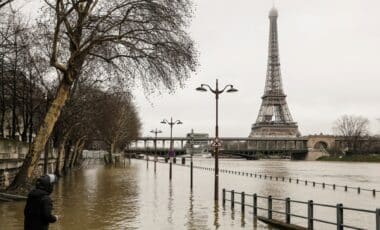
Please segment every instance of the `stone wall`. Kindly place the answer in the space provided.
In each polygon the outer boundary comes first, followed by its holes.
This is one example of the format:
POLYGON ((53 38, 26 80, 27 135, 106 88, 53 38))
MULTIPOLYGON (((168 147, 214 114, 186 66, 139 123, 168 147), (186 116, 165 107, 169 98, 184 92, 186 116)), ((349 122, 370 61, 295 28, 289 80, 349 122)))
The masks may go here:
MULTIPOLYGON (((0 190, 5 189, 13 180, 18 171, 21 166, 29 148, 29 144, 23 142, 6 139, 0 139, 0 190)), ((56 149, 51 148, 49 149, 48 172, 53 174, 55 167, 57 155, 56 149)), ((38 167, 38 171, 41 175, 43 171, 44 159, 44 155, 42 152, 40 159, 38 167)), ((63 165, 63 162, 60 164, 63 165)))

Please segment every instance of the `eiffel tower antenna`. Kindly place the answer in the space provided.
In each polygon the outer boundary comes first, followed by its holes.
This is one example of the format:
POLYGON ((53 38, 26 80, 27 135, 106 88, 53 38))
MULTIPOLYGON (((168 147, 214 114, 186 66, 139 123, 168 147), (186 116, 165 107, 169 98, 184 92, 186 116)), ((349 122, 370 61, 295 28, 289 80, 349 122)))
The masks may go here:
POLYGON ((265 85, 264 94, 262 97, 262 102, 256 122, 252 127, 250 137, 261 137, 266 136, 277 137, 295 137, 300 135, 297 124, 292 117, 286 101, 286 96, 283 89, 281 74, 279 52, 277 23, 278 15, 278 11, 274 6, 269 13, 270 24, 269 41, 268 58, 267 73, 265 85))

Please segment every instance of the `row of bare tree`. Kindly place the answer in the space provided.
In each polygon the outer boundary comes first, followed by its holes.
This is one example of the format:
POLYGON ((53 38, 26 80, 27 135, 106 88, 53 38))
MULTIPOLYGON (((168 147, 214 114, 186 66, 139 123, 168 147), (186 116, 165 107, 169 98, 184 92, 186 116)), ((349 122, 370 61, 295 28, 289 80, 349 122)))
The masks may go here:
POLYGON ((23 141, 27 141, 31 142, 33 133, 35 133, 37 125, 42 118, 46 110, 46 93, 48 89, 44 87, 42 75, 44 69, 38 56, 31 56, 31 51, 36 47, 31 39, 29 35, 31 31, 27 24, 22 21, 20 16, 16 11, 10 10, 9 12, 3 13, 0 19, 0 138, 8 137, 14 139, 21 137, 23 141))
POLYGON ((64 172, 77 165, 84 147, 89 143, 95 140, 100 140, 106 144, 110 155, 108 158, 112 162, 111 154, 120 151, 130 140, 139 136, 141 125, 139 117, 134 104, 130 95, 124 92, 113 89, 106 92, 85 82, 78 81, 73 88, 72 95, 68 100, 53 130, 52 138, 58 151, 58 159, 64 162, 63 166, 57 163, 56 174, 60 175, 62 168, 64 172))
POLYGON ((350 154, 361 154, 376 153, 380 153, 380 137, 375 135, 376 136, 370 135, 369 126, 370 123, 368 119, 364 117, 355 115, 344 115, 335 121, 333 129, 336 135, 341 136, 343 141, 340 146, 336 146, 331 151, 335 153, 341 153, 342 150, 350 154))
MULTIPOLYGON (((148 93, 154 90, 167 89, 172 91, 186 80, 197 65, 194 44, 187 31, 188 23, 192 15, 192 4, 190 0, 84 0, 44 0, 44 5, 41 10, 30 9, 38 15, 36 21, 32 20, 27 24, 13 14, 10 4, 3 5, 6 1, 1 1, 0 17, 4 22, 4 32, 9 26, 11 33, 2 33, 3 47, 1 53, 5 68, 9 69, 4 72, 4 82, 7 82, 7 95, 16 94, 16 97, 3 96, 6 106, 4 114, 11 114, 11 122, 7 122, 11 136, 16 137, 17 133, 23 133, 23 127, 29 127, 35 134, 28 153, 20 170, 8 190, 17 190, 31 182, 41 153, 50 138, 60 150, 60 158, 65 158, 65 166, 75 164, 78 154, 88 140, 99 138, 109 144, 111 153, 117 150, 127 139, 138 135, 140 124, 136 109, 129 94, 131 87, 140 86, 148 93), (28 107, 29 113, 36 107, 43 111, 41 118, 31 124, 27 122, 17 125, 24 113, 20 102, 19 89, 24 87, 19 80, 21 75, 27 78, 25 89, 32 90, 24 107, 28 107), (64 153, 67 145, 72 145, 72 156, 64 153), (47 95, 44 101, 42 95, 47 95)), ((34 114, 28 114, 23 120, 33 120, 34 114)))

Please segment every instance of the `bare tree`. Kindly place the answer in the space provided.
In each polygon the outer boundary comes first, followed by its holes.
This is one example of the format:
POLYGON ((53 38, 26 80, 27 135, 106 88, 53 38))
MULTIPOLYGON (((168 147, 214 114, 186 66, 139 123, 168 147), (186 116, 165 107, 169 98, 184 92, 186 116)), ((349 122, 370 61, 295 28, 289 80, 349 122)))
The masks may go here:
POLYGON ((104 93, 99 100, 100 101, 96 109, 97 113, 94 117, 94 123, 100 138, 109 146, 109 153, 108 162, 112 164, 112 154, 118 151, 132 139, 139 136, 141 125, 139 117, 135 107, 130 97, 126 94, 122 92, 115 92, 111 93, 104 93))
POLYGON ((359 146, 359 142, 360 138, 369 134, 369 121, 368 119, 361 116, 349 115, 343 115, 342 117, 335 121, 334 130, 337 135, 341 135, 344 138, 348 148, 353 152, 357 152, 359 146))
POLYGON ((118 84, 131 82, 135 79, 139 79, 147 89, 157 88, 163 86, 173 90, 177 82, 182 83, 195 68, 196 64, 193 43, 185 29, 191 14, 191 5, 190 0, 180 0, 176 1, 168 0, 153 1, 149 0, 116 0, 112 1, 100 0, 58 0, 54 1, 44 0, 48 6, 47 19, 44 24, 45 31, 44 35, 51 39, 50 58, 51 65, 59 71, 61 76, 55 96, 39 129, 21 168, 11 185, 8 189, 14 190, 25 183, 33 176, 39 157, 69 95, 70 90, 74 82, 78 80, 85 66, 96 68, 105 74, 105 80, 111 81, 118 84))
POLYGON ((38 59, 39 56, 30 54, 35 48, 33 42, 33 38, 29 35, 31 30, 26 23, 24 23, 20 14, 15 10, 3 15, 7 17, 0 19, 0 92, 0 136, 4 137, 4 126, 8 129, 8 134, 14 139, 20 139, 17 137, 21 136, 23 141, 27 141, 28 136, 31 143, 32 135, 35 131, 35 125, 38 121, 40 116, 40 105, 44 100, 40 85, 40 79, 36 76, 43 73, 44 66, 38 59))
POLYGON ((4 7, 8 4, 9 4, 15 0, 0 0, 0 9, 4 7))

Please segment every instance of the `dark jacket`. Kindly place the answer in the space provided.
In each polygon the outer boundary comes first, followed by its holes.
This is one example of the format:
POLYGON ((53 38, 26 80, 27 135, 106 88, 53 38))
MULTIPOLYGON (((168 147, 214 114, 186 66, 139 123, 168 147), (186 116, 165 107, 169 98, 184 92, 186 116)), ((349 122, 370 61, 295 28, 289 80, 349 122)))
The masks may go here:
POLYGON ((52 213, 52 201, 49 195, 50 195, 52 186, 48 185, 43 185, 37 184, 37 187, 28 194, 27 202, 24 211, 24 217, 25 215, 24 224, 24 230, 48 230, 49 223, 54 223, 57 219, 52 213))

